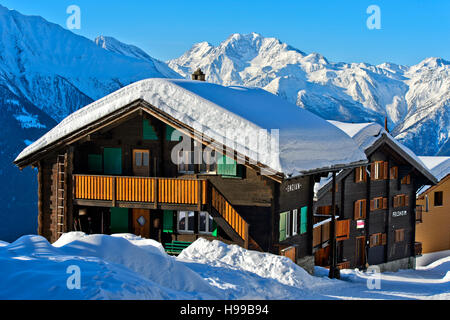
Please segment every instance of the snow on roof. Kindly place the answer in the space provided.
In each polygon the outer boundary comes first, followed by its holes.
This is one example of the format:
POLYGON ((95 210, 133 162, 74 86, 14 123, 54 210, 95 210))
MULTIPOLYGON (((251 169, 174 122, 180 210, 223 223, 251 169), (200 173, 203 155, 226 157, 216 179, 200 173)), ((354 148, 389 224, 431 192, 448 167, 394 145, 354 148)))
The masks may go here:
MULTIPOLYGON (((353 139, 360 149, 365 151, 371 147, 380 139, 385 136, 407 154, 408 154, 415 163, 415 165, 422 169, 423 172, 428 172, 431 176, 435 176, 422 161, 420 157, 416 156, 414 152, 396 140, 380 125, 376 123, 350 123, 328 120, 328 122, 332 124, 344 132, 353 139)), ((320 190, 329 184, 331 180, 330 175, 326 178, 321 178, 320 182, 315 184, 314 189, 315 197, 317 197, 320 190)))
MULTIPOLYGON (((429 169, 437 179, 439 181, 446 177, 450 172, 450 157, 446 157, 442 156, 441 157, 433 156, 421 156, 419 157, 422 161, 429 169)), ((420 188, 417 192, 417 196, 419 196, 429 189, 432 186, 426 185, 420 188)))
POLYGON ((440 156, 439 157, 435 156, 420 156, 421 161, 427 166, 439 181, 445 177, 449 174, 450 174, 450 157, 440 156))
POLYGON ((262 89, 236 86, 228 87, 206 82, 174 79, 160 79, 152 78, 133 83, 71 114, 45 135, 22 151, 14 162, 19 161, 53 143, 119 109, 139 99, 143 100, 186 125, 201 131, 205 136, 221 142, 253 160, 258 161, 276 171, 295 176, 310 171, 342 166, 367 160, 365 155, 347 135, 323 119, 282 99, 262 89), (268 130, 269 136, 272 129, 279 129, 279 152, 259 152, 258 142, 248 141, 248 135, 259 136, 262 130, 268 130), (230 138, 230 133, 233 134, 233 147, 224 142, 230 138))
POLYGON ((366 150, 372 146, 384 135, 391 141, 396 144, 399 148, 409 155, 421 168, 430 173, 429 169, 413 151, 398 141, 393 137, 380 125, 376 123, 347 123, 329 120, 329 122, 348 134, 357 144, 362 150, 366 150))

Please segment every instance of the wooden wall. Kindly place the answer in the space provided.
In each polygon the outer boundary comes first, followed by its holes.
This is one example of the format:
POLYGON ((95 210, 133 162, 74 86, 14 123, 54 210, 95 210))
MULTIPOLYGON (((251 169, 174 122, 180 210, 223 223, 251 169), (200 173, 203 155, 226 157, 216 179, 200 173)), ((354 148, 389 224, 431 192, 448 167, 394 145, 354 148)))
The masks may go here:
MULTIPOLYGON (((337 183, 336 203, 338 207, 339 219, 351 219, 350 228, 350 236, 348 240, 343 240, 342 257, 350 262, 351 267, 360 267, 355 264, 356 237, 365 236, 368 241, 371 235, 378 233, 387 234, 387 245, 366 247, 366 255, 369 264, 378 264, 411 256, 414 248, 415 213, 415 205, 413 200, 415 196, 415 185, 414 180, 416 176, 411 166, 393 156, 384 149, 375 152, 369 156, 369 162, 384 161, 389 163, 389 172, 391 167, 398 166, 398 179, 371 180, 367 175, 367 182, 355 182, 355 169, 345 171, 338 176, 337 183), (366 199, 366 212, 365 227, 357 230, 357 222, 354 218, 354 201, 366 199), (382 209, 370 211, 370 200, 377 197, 387 198, 387 209, 382 209), (409 204, 403 208, 393 208, 393 196, 402 194, 409 195, 409 204), (396 229, 405 229, 405 241, 395 243, 395 233, 396 229), (400 184, 401 177, 411 174, 410 184, 400 184), (407 211, 406 215, 394 217, 392 213, 398 211, 407 211)), ((331 187, 328 192, 322 195, 314 205, 317 211, 317 207, 331 205, 331 187)))

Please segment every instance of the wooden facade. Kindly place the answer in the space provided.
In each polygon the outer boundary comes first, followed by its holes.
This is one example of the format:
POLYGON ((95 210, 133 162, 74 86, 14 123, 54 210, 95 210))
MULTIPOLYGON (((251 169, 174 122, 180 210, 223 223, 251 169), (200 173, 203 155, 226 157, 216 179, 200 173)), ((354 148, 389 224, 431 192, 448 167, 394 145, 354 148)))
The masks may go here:
MULTIPOLYGON (((415 248, 416 212, 415 198, 416 190, 422 185, 427 183, 430 176, 425 176, 395 145, 386 143, 386 139, 380 138, 380 142, 365 152, 369 160, 369 165, 341 171, 336 177, 336 197, 335 197, 337 224, 345 222, 345 226, 337 227, 342 232, 345 227, 348 233, 345 237, 337 237, 337 246, 336 251, 338 267, 343 268, 364 268, 369 265, 377 265, 400 259, 416 256, 415 248)), ((314 207, 314 223, 313 233, 314 251, 317 265, 328 266, 330 263, 329 235, 323 229, 328 228, 322 220, 329 219, 332 203, 332 182, 328 182, 318 193, 314 207)))
MULTIPOLYGON (((129 232, 159 241, 172 250, 201 237, 237 244, 244 247, 278 254, 290 246, 296 245, 296 259, 313 255, 313 187, 320 174, 285 179, 275 175, 263 176, 257 166, 237 163, 236 158, 231 160, 231 164, 214 164, 177 165, 172 160, 172 150, 190 133, 185 130, 174 134, 180 127, 141 108, 139 102, 129 108, 125 108, 118 114, 73 134, 44 152, 35 155, 20 166, 32 164, 38 167, 39 219, 39 233, 52 242, 56 241, 62 233, 72 231, 109 234, 120 232, 129 232)), ((225 157, 216 151, 215 157, 225 157)), ((200 144, 203 152, 207 146, 200 144)))

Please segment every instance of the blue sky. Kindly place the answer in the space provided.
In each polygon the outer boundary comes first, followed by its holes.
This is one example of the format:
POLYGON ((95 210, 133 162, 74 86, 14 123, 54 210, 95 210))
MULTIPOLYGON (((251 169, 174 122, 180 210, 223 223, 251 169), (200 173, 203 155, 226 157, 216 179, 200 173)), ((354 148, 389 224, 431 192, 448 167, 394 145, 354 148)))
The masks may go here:
POLYGON ((197 42, 206 41, 216 45, 233 33, 245 33, 256 32, 268 37, 275 37, 305 52, 319 52, 332 61, 381 63, 386 61, 409 65, 415 64, 427 57, 438 56, 450 61, 450 1, 444 0, 424 1, 420 0, 396 1, 364 0, 316 1, 280 0, 238 1, 234 0, 184 1, 167 0, 163 1, 145 0, 108 1, 102 0, 0 0, 0 4, 28 15, 39 15, 50 21, 65 27, 67 18, 66 8, 73 3, 81 8, 81 30, 74 31, 93 40, 97 35, 107 35, 112 36, 123 42, 137 45, 154 57, 164 60, 178 57, 197 42), (365 24, 369 16, 366 12, 367 7, 372 4, 378 5, 381 11, 381 30, 369 30, 365 24))

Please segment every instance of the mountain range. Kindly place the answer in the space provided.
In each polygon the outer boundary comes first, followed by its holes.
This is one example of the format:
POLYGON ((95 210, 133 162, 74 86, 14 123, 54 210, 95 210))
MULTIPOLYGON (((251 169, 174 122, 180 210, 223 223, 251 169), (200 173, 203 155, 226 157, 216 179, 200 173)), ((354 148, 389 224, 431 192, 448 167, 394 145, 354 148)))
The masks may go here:
POLYGON ((136 46, 125 44, 111 37, 100 36, 93 41, 73 33, 38 16, 27 16, 0 6, 0 106, 0 124, 3 128, 0 134, 0 180, 4 182, 0 186, 0 216, 5 223, 0 224, 0 239, 10 241, 21 235, 36 232, 36 169, 27 169, 22 172, 12 165, 15 156, 28 144, 34 141, 72 112, 132 82, 151 77, 188 78, 193 71, 200 67, 206 74, 207 81, 228 85, 240 85, 261 87, 321 116, 326 119, 352 122, 375 121, 383 124, 385 116, 394 136, 421 155, 450 155, 450 145, 448 141, 450 93, 449 62, 439 58, 429 58, 412 67, 386 63, 376 66, 364 63, 334 63, 317 53, 307 54, 274 38, 267 38, 255 33, 245 35, 234 34, 217 46, 204 42, 196 44, 179 58, 164 62, 154 58, 136 46))

